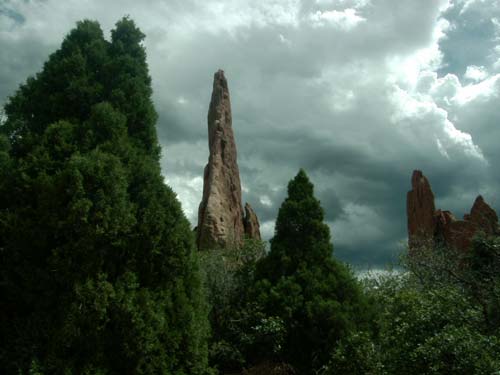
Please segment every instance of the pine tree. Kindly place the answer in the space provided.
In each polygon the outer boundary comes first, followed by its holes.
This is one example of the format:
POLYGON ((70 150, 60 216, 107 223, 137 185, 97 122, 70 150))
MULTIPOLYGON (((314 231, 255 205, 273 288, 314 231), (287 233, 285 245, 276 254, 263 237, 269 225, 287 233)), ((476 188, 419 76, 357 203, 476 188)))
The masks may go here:
POLYGON ((282 353, 284 359, 298 368, 301 374, 312 374, 327 362, 338 340, 348 332, 356 328, 358 322, 362 322, 365 314, 365 303, 359 287, 349 269, 334 259, 329 228, 324 222, 324 214, 319 201, 314 197, 313 186, 303 169, 288 185, 288 195, 279 210, 269 255, 259 264, 256 288, 259 301, 268 315, 281 318, 285 324, 286 336, 282 353))
POLYGON ((104 374, 205 374, 207 359, 207 322, 190 227, 172 190, 164 184, 160 171, 159 150, 155 127, 156 115, 151 98, 151 84, 142 43, 144 36, 130 19, 125 18, 116 23, 111 42, 105 41, 98 22, 82 21, 67 35, 60 49, 50 56, 42 71, 22 85, 5 107, 7 119, 0 129, 0 295, 0 372, 8 374, 17 372, 104 374))

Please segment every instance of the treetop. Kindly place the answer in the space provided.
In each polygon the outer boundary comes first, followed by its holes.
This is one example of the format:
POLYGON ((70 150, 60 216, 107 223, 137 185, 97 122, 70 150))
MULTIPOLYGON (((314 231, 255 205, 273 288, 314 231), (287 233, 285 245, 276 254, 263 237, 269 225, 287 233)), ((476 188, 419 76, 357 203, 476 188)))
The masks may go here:
POLYGON ((304 169, 301 168, 298 173, 294 178, 294 179, 289 182, 288 187, 288 200, 299 201, 308 198, 313 197, 314 190, 314 186, 310 181, 304 169))

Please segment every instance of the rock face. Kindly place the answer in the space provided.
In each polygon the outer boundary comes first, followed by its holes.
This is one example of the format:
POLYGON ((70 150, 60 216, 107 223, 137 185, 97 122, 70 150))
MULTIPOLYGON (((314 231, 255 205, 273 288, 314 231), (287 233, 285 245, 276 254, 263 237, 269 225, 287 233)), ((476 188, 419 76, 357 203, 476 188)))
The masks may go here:
POLYGON ((245 235, 250 238, 261 240, 260 227, 258 219, 250 204, 246 203, 245 206, 245 212, 244 225, 245 235))
MULTIPOLYGON (((227 81, 221 69, 214 74, 213 90, 208 115, 209 160, 204 172, 204 180, 203 195, 198 214, 197 243, 199 249, 206 249, 236 247, 241 244, 245 234, 245 218, 243 214, 239 170, 237 163, 237 154, 232 125, 231 105, 227 81)), ((255 215, 254 224, 258 222, 255 215)), ((250 213, 254 214, 250 207, 250 213)))
POLYGON ((409 244, 410 248, 423 245, 433 240, 435 231, 435 211, 434 196, 427 178, 418 170, 414 170, 412 177, 412 190, 407 193, 407 208, 408 228, 409 244))
POLYGON ((498 229, 498 217, 495 211, 486 203, 480 194, 476 199, 474 203, 469 216, 463 218, 476 224, 479 228, 483 228, 486 233, 495 233, 498 229))
POLYGON ((407 194, 408 237, 410 254, 422 246, 442 245, 462 251, 467 251, 471 244, 472 239, 479 231, 487 235, 495 235, 500 233, 497 214, 484 200, 481 195, 477 197, 469 214, 464 215, 463 220, 457 220, 450 211, 435 210, 434 195, 428 181, 421 171, 414 171, 412 177, 412 190, 407 194))

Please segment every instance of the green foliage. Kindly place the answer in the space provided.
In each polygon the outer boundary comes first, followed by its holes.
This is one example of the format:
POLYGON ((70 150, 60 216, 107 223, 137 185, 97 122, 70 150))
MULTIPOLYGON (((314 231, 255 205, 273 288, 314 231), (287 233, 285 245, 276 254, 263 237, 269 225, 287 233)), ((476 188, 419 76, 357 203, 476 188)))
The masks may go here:
POLYGON ((403 373, 408 374, 494 374, 500 370, 500 337, 488 331, 480 306, 465 293, 464 289, 451 283, 422 284, 422 278, 415 278, 415 274, 409 272, 404 274, 381 278, 368 285, 372 299, 376 303, 378 312, 376 333, 357 332, 344 339, 333 354, 330 362, 324 371, 325 375, 338 373, 394 375, 403 373))
POLYGON ((484 318, 489 329, 495 331, 500 335, 500 237, 485 238, 484 236, 479 236, 474 239, 471 253, 466 261, 469 266, 461 269, 465 285, 468 292, 482 307, 484 318))
POLYGON ((210 342, 210 353, 211 363, 223 373, 231 373, 240 370, 259 358, 280 351, 283 340, 284 328, 282 320, 277 317, 269 317, 262 312, 262 307, 253 301, 252 294, 256 264, 265 254, 264 244, 260 241, 246 239, 241 248, 235 248, 204 251, 200 253, 202 267, 207 298, 210 306, 210 319, 212 330, 212 336, 210 342))
POLYGON ((106 41, 97 22, 82 21, 68 34, 59 50, 52 54, 41 72, 26 81, 5 106, 6 120, 0 129, 0 295, 0 373, 164 374, 207 374, 207 328, 206 313, 191 230, 174 193, 164 183, 160 174, 159 151, 155 128, 156 114, 151 101, 151 89, 144 48, 141 43, 144 36, 131 20, 124 18, 115 25, 111 42, 106 41))
POLYGON ((500 331, 500 237, 492 237, 488 238, 480 234, 473 239, 472 248, 466 252, 446 247, 436 248, 430 247, 420 249, 418 253, 405 259, 405 264, 421 285, 427 287, 446 286, 453 286, 462 291, 464 295, 468 297, 475 306, 482 311, 483 323, 488 331, 500 331))
POLYGON ((389 375, 398 373, 443 374, 451 373, 458 374, 480 374, 493 372, 495 368, 495 362, 485 360, 489 356, 495 357, 495 344, 488 345, 490 338, 479 332, 480 312, 474 309, 466 298, 456 288, 442 288, 420 291, 415 288, 404 288, 393 296, 387 296, 387 307, 382 317, 381 352, 383 353, 385 366, 389 375))
POLYGON ((369 333, 361 331, 362 332, 355 332, 343 339, 333 353, 331 361, 321 369, 320 374, 325 375, 341 374, 362 375, 375 375, 384 374, 379 351, 375 345, 369 333))
POLYGON ((332 257, 333 250, 328 226, 323 222, 324 214, 319 202, 313 195, 313 186, 304 171, 300 170, 299 174, 288 184, 288 196, 281 206, 276 223, 275 235, 271 242, 271 252, 258 265, 257 280, 254 292, 256 302, 260 305, 267 316, 281 318, 285 328, 284 344, 279 355, 286 361, 297 367, 304 374, 312 373, 326 363, 338 340, 346 335, 366 319, 369 310, 362 295, 361 290, 350 270, 332 257))
POLYGON ((152 89, 146 61, 146 53, 141 43, 145 36, 135 25, 133 21, 125 18, 121 20, 115 29, 111 32, 112 40, 110 48, 111 59, 110 64, 110 88, 109 95, 112 104, 126 115, 128 131, 137 145, 156 157, 159 155, 160 149, 157 143, 157 137, 155 129, 150 125, 156 123, 157 115, 151 99, 152 89))

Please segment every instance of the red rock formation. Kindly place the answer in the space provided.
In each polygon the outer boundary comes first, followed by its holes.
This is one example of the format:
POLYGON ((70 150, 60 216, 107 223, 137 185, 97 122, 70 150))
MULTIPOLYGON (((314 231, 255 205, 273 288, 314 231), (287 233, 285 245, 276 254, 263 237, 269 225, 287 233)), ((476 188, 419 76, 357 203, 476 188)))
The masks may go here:
POLYGON ((447 225, 443 227, 443 236, 447 245, 457 249, 464 250, 468 249, 474 236, 480 231, 487 235, 493 235, 498 233, 498 218, 496 213, 484 200, 481 196, 477 196, 470 213, 465 215, 463 220, 451 220, 447 225))
POLYGON ((414 170, 412 177, 412 190, 407 193, 407 204, 408 234, 410 249, 424 245, 433 240, 436 226, 435 213, 434 196, 427 178, 418 170, 414 170))
POLYGON ((486 203, 480 194, 476 199, 471 210, 469 217, 467 219, 464 215, 464 220, 470 219, 469 220, 477 225, 479 229, 483 230, 486 234, 490 233, 492 234, 498 232, 498 217, 495 211, 486 203))
POLYGON ((443 211, 438 209, 435 213, 436 226, 432 245, 434 242, 443 243, 450 243, 452 236, 452 223, 457 221, 456 219, 450 211, 443 211))
POLYGON ((258 219, 250 204, 246 203, 245 206, 245 214, 244 223, 245 235, 249 238, 261 240, 260 227, 258 219))
POLYGON ((407 196, 408 231, 410 254, 421 246, 429 245, 434 246, 438 244, 464 251, 470 247, 473 237, 480 231, 487 235, 499 234, 498 218, 495 212, 484 200, 481 196, 477 197, 469 214, 464 215, 464 220, 457 220, 450 211, 434 210, 434 196, 427 180, 421 171, 414 171, 412 178, 412 189, 407 196))
POLYGON ((219 70, 214 74, 213 90, 208 115, 209 160, 204 172, 204 180, 203 195, 198 214, 197 243, 199 249, 226 248, 241 245, 245 231, 241 195, 241 188, 236 147, 232 126, 231 106, 228 85, 223 71, 219 70))

